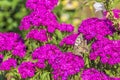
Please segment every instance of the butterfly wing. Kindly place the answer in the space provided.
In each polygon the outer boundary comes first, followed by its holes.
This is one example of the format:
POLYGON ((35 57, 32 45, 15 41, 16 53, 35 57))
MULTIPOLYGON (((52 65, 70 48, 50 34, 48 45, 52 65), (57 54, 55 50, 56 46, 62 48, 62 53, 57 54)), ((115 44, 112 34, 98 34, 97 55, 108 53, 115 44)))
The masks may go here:
POLYGON ((83 53, 85 53, 89 52, 89 48, 87 44, 87 43, 86 39, 85 41, 82 34, 78 35, 78 37, 76 39, 74 47, 74 54, 76 55, 83 56, 83 53))

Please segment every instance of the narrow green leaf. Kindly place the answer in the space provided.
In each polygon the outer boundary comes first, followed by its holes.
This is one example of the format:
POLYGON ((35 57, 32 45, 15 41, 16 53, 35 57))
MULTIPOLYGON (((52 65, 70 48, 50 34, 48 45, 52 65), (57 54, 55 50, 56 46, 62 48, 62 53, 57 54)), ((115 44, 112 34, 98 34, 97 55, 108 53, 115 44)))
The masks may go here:
POLYGON ((51 78, 49 77, 48 77, 50 73, 49 72, 45 72, 40 76, 40 80, 50 80, 47 78, 51 78))
POLYGON ((58 30, 56 30, 55 33, 60 40, 64 37, 63 36, 62 33, 58 30))

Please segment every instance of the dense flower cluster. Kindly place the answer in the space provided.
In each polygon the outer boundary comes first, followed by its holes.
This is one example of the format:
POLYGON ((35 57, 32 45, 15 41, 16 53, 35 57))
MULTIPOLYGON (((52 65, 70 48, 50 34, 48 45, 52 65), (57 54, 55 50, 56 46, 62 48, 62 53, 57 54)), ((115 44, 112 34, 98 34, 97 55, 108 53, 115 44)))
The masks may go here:
POLYGON ((31 8, 32 9, 33 9, 31 13, 27 16, 24 17, 21 22, 21 25, 19 26, 20 30, 28 30, 31 26, 32 24, 35 28, 35 26, 38 27, 42 25, 47 27, 48 32, 53 33, 58 25, 58 22, 56 17, 52 12, 51 10, 45 8, 47 4, 48 6, 50 2, 50 6, 52 4, 57 4, 57 0, 48 0, 50 1, 46 0, 42 0, 44 1, 38 0, 27 0, 27 4, 26 2, 27 7, 31 8), (33 8, 34 6, 34 10, 33 8))
POLYGON ((83 70, 82 75, 81 73, 82 80, 92 80, 90 79, 95 80, 120 80, 120 78, 115 77, 111 77, 100 71, 94 68, 88 68, 90 69, 83 70))
POLYGON ((53 13, 43 8, 40 8, 39 10, 31 12, 29 15, 24 17, 21 21, 21 25, 19 26, 20 30, 28 30, 31 26, 32 24, 34 27, 38 27, 42 25, 47 27, 48 32, 53 33, 56 28, 58 24, 56 17, 53 13))
POLYGON ((23 64, 22 62, 18 68, 18 71, 20 74, 22 78, 24 78, 33 77, 35 73, 35 64, 31 62, 23 62, 23 64))
POLYGON ((70 75, 74 75, 78 73, 79 71, 80 73, 80 69, 84 67, 84 62, 82 57, 80 56, 72 55, 74 54, 70 52, 66 52, 66 53, 58 55, 56 57, 54 61, 55 62, 51 64, 51 65, 53 69, 54 80, 58 80, 58 78, 61 78, 61 80, 69 80, 67 79, 70 75))
POLYGON ((27 34, 27 38, 31 38, 39 41, 44 42, 48 40, 46 32, 46 30, 42 29, 40 29, 40 32, 38 29, 34 29, 32 30, 27 34))
MULTIPOLYGON (((113 65, 119 63, 120 63, 120 51, 119 53, 120 47, 120 40, 110 40, 106 38, 104 38, 108 35, 112 35, 115 31, 112 21, 108 19, 89 18, 83 21, 78 29, 78 33, 73 33, 74 29, 74 27, 70 24, 63 23, 59 23, 56 16, 52 11, 58 3, 58 0, 27 0, 26 5, 26 7, 30 9, 31 13, 23 18, 19 27, 21 31, 22 30, 29 30, 31 31, 27 33, 26 38, 29 39, 33 39, 37 40, 41 42, 47 42, 50 35, 50 38, 53 32, 57 29, 62 32, 72 32, 71 34, 67 36, 62 39, 59 45, 61 46, 66 45, 74 45, 77 37, 81 32, 87 40, 90 40, 94 38, 96 39, 92 46, 90 56, 90 60, 94 60, 98 57, 100 57, 101 62, 104 64, 108 64, 113 65)), ((29 77, 31 78, 35 75, 36 71, 37 68, 43 69, 47 66, 46 62, 47 60, 48 65, 50 65, 52 69, 52 72, 54 80, 68 80, 68 77, 77 74, 83 67, 84 69, 84 62, 83 57, 75 55, 71 52, 62 52, 56 45, 52 44, 45 44, 33 50, 32 54, 27 53, 29 54, 26 55, 31 55, 33 60, 37 60, 37 62, 25 61, 24 61, 18 65, 17 64, 17 60, 13 59, 14 58, 9 58, 6 60, 4 60, 3 56, 4 55, 0 53, 0 70, 10 70, 13 66, 15 69, 17 65, 18 71, 21 77, 25 79, 29 77)), ((26 47, 21 37, 16 33, 11 32, 7 33, 1 33, 0 31, 0 52, 5 51, 11 51, 14 56, 24 57, 26 52, 26 47)), ((118 78, 110 77, 103 73, 93 68, 83 70, 82 75, 81 73, 82 80, 120 80, 120 78, 118 78)), ((113 10, 114 15, 117 19, 118 18, 120 17, 119 15, 120 11, 118 10, 113 10)), ((25 59, 28 60, 30 59, 25 59)))
POLYGON ((50 10, 55 9, 53 8, 57 5, 58 1, 59 0, 27 0, 26 5, 26 7, 32 9, 30 10, 34 10, 38 8, 39 10, 39 7, 42 7, 48 10, 50 10))
POLYGON ((59 26, 56 28, 62 32, 73 32, 74 30, 74 28, 71 24, 61 23, 60 26, 59 26))
POLYGON ((74 34, 71 34, 63 38, 60 43, 60 46, 63 46, 64 44, 69 45, 74 45, 76 39, 78 35, 77 33, 72 33, 74 34))
POLYGON ((57 6, 58 0, 48 0, 50 1, 46 0, 27 0, 26 4, 27 8, 33 9, 32 10, 32 11, 30 15, 24 17, 21 22, 20 28, 21 30, 25 30, 29 29, 31 25, 35 26, 39 26, 42 25, 47 26, 48 30, 48 32, 55 32, 53 31, 57 28, 56 27, 58 24, 56 17, 51 11, 51 9, 53 9, 56 4, 57 6))
POLYGON ((16 33, 10 32, 6 33, 8 32, 4 33, 0 33, 0 51, 8 51, 12 50, 12 54, 16 56, 23 57, 24 57, 26 52, 26 48, 24 44, 22 38, 16 33))
POLYGON ((17 65, 17 61, 16 60, 12 58, 8 58, 7 60, 3 61, 0 65, 0 70, 10 70, 12 66, 13 67, 15 68, 17 65))
POLYGON ((56 45, 51 44, 47 44, 45 45, 40 47, 34 50, 34 52, 32 54, 33 59, 37 59, 39 60, 36 64, 38 68, 45 68, 44 60, 45 61, 46 59, 51 66, 53 70, 53 72, 52 72, 54 76, 53 75, 54 79, 54 80, 58 80, 58 78, 61 78, 63 80, 67 80, 68 76, 73 75, 79 72, 82 67, 83 69, 84 65, 84 61, 82 57, 74 55, 70 52, 68 52, 64 53, 59 50, 60 49, 55 46, 56 45))
POLYGON ((35 67, 42 69, 44 69, 46 67, 45 60, 46 59, 37 59, 39 60, 35 63, 35 67))
POLYGON ((47 27, 47 31, 50 33, 52 33, 57 29, 61 31, 71 32, 75 29, 74 28, 71 24, 67 24, 63 23, 62 24, 58 22, 56 17, 54 13, 52 11, 53 8, 57 5, 58 1, 59 0, 27 0, 26 5, 28 9, 29 7, 32 11, 29 15, 25 16, 21 21, 20 27, 19 25, 20 30, 26 30, 30 29, 31 25, 35 27, 39 27, 42 26, 47 27))
POLYGON ((120 40, 110 40, 105 38, 105 39, 100 40, 96 41, 92 44, 92 52, 90 54, 90 58, 91 60, 95 60, 99 55, 100 58, 102 63, 106 64, 107 63, 111 65, 113 65, 119 63, 120 63, 120 50, 119 52, 120 48, 120 40))
POLYGON ((30 22, 30 16, 28 16, 30 15, 26 16, 23 18, 22 19, 19 27, 21 31, 22 30, 26 30, 29 29, 31 25, 30 22))
POLYGON ((78 32, 83 34, 87 40, 91 40, 91 39, 95 38, 99 39, 99 35, 101 37, 102 36, 103 37, 107 35, 112 35, 115 30, 111 21, 107 19, 103 19, 93 18, 89 18, 87 19, 82 21, 82 22, 79 28, 78 27, 78 32))
POLYGON ((91 68, 89 69, 83 70, 82 75, 81 73, 82 80, 92 80, 90 79, 95 80, 115 80, 113 79, 112 79, 108 76, 102 72, 99 71, 93 68, 91 68))
POLYGON ((10 32, 12 33, 0 33, 0 51, 11 50, 12 50, 12 48, 14 44, 19 38, 18 34, 14 33, 10 32))
POLYGON ((42 46, 41 46, 34 50, 34 52, 32 54, 32 58, 35 59, 43 59, 47 60, 51 57, 49 56, 53 56, 59 52, 60 52, 59 48, 55 45, 51 44, 47 44, 42 46))

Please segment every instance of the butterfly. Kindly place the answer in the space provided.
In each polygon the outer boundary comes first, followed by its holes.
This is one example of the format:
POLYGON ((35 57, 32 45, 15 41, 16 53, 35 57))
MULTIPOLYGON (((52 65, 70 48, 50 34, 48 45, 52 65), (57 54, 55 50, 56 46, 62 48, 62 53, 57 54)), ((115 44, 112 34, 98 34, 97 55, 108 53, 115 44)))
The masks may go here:
POLYGON ((87 44, 87 40, 84 39, 82 34, 79 34, 75 41, 74 47, 74 51, 73 54, 81 56, 83 56, 84 53, 88 53, 90 50, 90 49, 87 44))

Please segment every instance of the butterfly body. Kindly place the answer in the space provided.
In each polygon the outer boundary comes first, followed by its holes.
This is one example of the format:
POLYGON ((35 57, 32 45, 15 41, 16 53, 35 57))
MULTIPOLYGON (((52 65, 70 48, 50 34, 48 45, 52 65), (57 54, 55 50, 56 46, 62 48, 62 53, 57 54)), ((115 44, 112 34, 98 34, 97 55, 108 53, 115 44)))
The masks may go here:
POLYGON ((88 53, 90 50, 87 44, 87 40, 84 39, 82 34, 79 34, 75 42, 74 47, 74 54, 79 56, 83 56, 84 53, 88 53))

